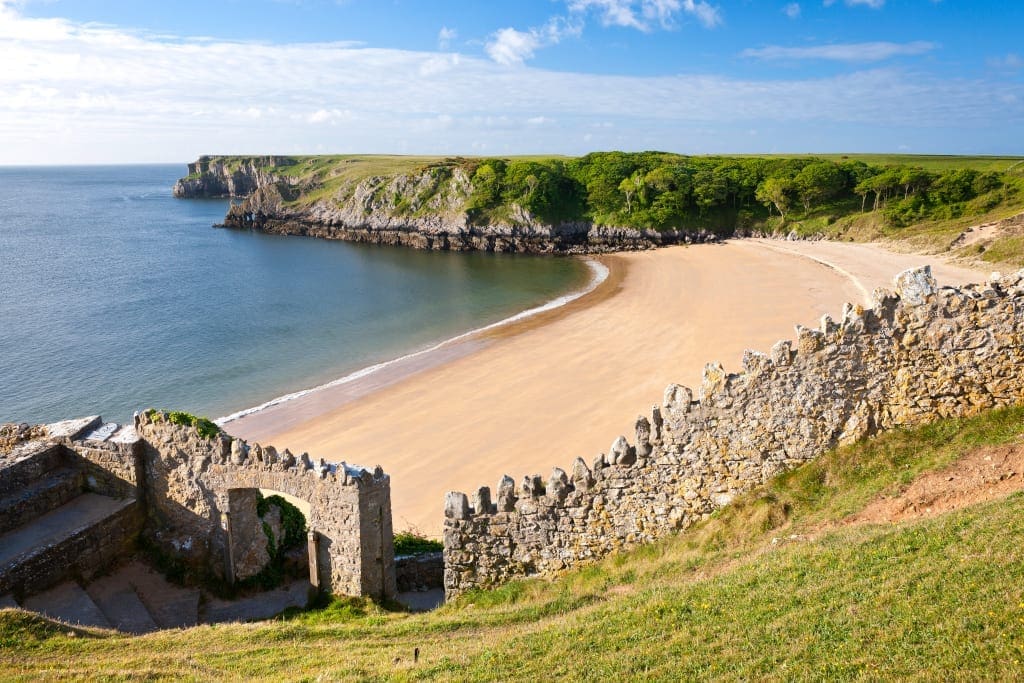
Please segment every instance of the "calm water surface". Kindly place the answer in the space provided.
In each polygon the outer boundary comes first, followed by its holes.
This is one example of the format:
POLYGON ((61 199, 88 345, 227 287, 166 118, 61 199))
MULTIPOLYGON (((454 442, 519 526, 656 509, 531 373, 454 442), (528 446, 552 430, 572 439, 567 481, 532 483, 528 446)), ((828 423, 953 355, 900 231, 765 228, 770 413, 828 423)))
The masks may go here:
POLYGON ((110 420, 125 421, 137 409, 154 405, 217 417, 261 403, 282 394, 312 387, 368 365, 407 353, 542 303, 585 284, 589 270, 578 260, 504 255, 437 253, 214 229, 227 210, 226 200, 174 200, 169 189, 185 165, 163 166, 0 168, 0 421, 40 422, 98 413, 110 420))

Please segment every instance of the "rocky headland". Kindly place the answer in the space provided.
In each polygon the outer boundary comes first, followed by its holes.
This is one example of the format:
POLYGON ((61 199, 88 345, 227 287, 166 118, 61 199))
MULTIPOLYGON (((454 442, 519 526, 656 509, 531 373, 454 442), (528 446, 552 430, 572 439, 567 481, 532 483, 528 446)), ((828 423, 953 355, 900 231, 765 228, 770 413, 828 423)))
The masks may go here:
POLYGON ((461 160, 443 160, 377 173, 363 170, 364 160, 352 158, 341 161, 331 157, 203 157, 188 166, 189 174, 174 185, 173 195, 180 198, 228 197, 235 199, 221 227, 257 230, 272 234, 296 235, 433 250, 574 254, 640 250, 666 245, 717 241, 716 235, 706 230, 659 230, 597 225, 586 220, 544 221, 517 204, 510 204, 508 215, 498 220, 480 219, 469 206, 474 184, 461 160))

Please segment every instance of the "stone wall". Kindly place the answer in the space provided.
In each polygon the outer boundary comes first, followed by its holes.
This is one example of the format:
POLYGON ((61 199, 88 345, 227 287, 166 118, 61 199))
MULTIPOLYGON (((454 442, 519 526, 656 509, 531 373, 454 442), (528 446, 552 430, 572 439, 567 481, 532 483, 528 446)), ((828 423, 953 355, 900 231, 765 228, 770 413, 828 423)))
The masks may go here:
POLYGON ((423 591, 443 587, 444 567, 443 552, 434 552, 418 555, 400 556, 395 559, 397 588, 399 592, 416 591, 423 591))
POLYGON ((395 591, 394 555, 391 524, 390 479, 379 467, 373 471, 340 463, 313 462, 305 452, 300 457, 222 434, 212 439, 201 437, 193 427, 170 424, 162 413, 140 414, 135 425, 145 442, 144 469, 151 541, 170 555, 183 559, 194 567, 229 580, 250 576, 259 570, 259 549, 252 545, 261 538, 248 527, 261 528, 255 513, 255 489, 283 492, 310 503, 310 580, 319 588, 333 593, 393 598, 395 591))
POLYGON ((743 373, 729 374, 718 364, 707 364, 699 391, 671 384, 649 416, 638 418, 634 443, 621 436, 589 466, 578 458, 567 473, 556 467, 546 482, 538 475, 525 477, 519 486, 506 475, 493 498, 488 487, 480 488, 471 499, 462 493, 448 493, 445 503, 445 587, 448 598, 475 587, 493 586, 514 577, 555 572, 680 530, 702 519, 743 492, 838 445, 854 442, 876 432, 1022 402, 1024 393, 1024 271, 965 288, 939 288, 927 267, 898 275, 895 294, 876 289, 871 310, 847 303, 838 322, 824 316, 818 329, 797 328, 796 344, 781 340, 766 354, 748 351, 743 356, 743 373))

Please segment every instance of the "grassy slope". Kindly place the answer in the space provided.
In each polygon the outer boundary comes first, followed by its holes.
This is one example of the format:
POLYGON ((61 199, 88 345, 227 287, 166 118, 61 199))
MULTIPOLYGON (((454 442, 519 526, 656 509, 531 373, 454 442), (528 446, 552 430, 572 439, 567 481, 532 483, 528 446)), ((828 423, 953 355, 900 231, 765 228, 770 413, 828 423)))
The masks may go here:
POLYGON ((669 680, 700 678, 755 679, 1006 679, 1024 674, 1024 494, 924 521, 887 526, 837 527, 832 525, 882 492, 894 492, 924 471, 942 467, 978 445, 1024 442, 1024 407, 892 434, 835 452, 779 478, 685 534, 567 574, 558 581, 518 581, 492 592, 475 593, 430 615, 393 614, 363 600, 338 601, 326 609, 267 624, 204 627, 137 638, 85 632, 73 637, 42 619, 19 612, 0 612, 0 662, 5 676, 36 677, 70 671, 82 676, 213 677, 461 679, 470 680, 624 679, 642 677, 669 680), (411 665, 413 647, 422 650, 419 665, 411 665))
POLYGON ((817 158, 838 161, 850 160, 863 162, 870 165, 905 165, 914 166, 937 172, 957 168, 967 168, 983 171, 1004 172, 1019 164, 1024 167, 1024 157, 1006 156, 965 156, 943 155, 883 154, 773 154, 771 155, 734 155, 740 157, 763 158, 817 158))

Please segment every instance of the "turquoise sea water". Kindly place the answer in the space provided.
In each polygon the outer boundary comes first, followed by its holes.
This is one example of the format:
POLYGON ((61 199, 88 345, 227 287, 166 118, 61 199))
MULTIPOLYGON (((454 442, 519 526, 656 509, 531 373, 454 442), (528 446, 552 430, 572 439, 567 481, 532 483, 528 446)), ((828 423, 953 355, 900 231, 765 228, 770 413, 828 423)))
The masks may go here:
POLYGON ((224 217, 226 200, 176 200, 169 190, 185 166, 161 166, 0 168, 0 421, 41 422, 98 413, 109 420, 126 421, 135 409, 158 406, 217 417, 335 379, 360 368, 408 353, 543 303, 586 284, 590 274, 584 263, 574 259, 481 254, 438 253, 215 229, 210 226, 224 217))

